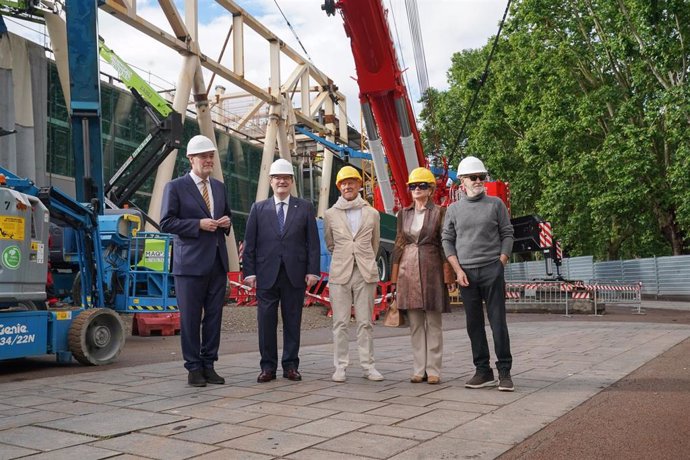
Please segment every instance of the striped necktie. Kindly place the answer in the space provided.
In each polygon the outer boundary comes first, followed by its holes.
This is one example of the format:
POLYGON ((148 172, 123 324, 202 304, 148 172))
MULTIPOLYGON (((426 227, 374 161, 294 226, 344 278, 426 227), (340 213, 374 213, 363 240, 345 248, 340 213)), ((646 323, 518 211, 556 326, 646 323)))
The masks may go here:
POLYGON ((207 180, 203 180, 202 183, 202 196, 211 215, 212 215, 211 205, 207 186, 207 180))

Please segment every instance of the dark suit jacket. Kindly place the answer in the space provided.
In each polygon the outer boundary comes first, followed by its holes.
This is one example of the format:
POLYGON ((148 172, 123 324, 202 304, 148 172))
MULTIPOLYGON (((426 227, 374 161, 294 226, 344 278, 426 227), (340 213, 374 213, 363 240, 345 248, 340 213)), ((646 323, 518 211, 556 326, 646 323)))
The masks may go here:
POLYGON ((320 245, 314 208, 311 202, 291 196, 282 236, 279 231, 275 202, 273 197, 256 203, 251 208, 246 226, 243 257, 243 276, 257 276, 257 289, 270 289, 275 283, 279 272, 281 261, 284 263, 290 283, 296 288, 306 289, 305 276, 309 274, 320 275, 320 245))
MULTIPOLYGON (((215 232, 202 231, 198 223, 202 219, 211 217, 202 196, 190 175, 187 174, 166 184, 162 201, 160 227, 162 232, 174 234, 173 251, 173 274, 202 276, 210 273, 214 264, 216 251, 219 251, 224 269, 228 272, 228 260, 225 236, 230 230, 218 228, 215 232)), ((215 220, 225 215, 231 218, 231 212, 226 196, 224 184, 216 179, 210 178, 210 185, 213 195, 215 220)))

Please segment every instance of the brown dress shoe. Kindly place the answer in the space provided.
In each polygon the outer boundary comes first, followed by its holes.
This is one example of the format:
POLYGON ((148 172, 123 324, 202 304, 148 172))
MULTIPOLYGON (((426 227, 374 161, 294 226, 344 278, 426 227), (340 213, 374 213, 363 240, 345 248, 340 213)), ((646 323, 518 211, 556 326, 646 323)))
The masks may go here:
POLYGON ((288 370, 284 370, 283 377, 289 379, 287 380, 296 381, 301 381, 302 379, 301 375, 298 370, 294 369, 286 369, 288 370))
POLYGON ((264 383, 269 382, 276 379, 276 375, 275 371, 264 370, 263 369, 257 378, 257 382, 260 383, 264 383))

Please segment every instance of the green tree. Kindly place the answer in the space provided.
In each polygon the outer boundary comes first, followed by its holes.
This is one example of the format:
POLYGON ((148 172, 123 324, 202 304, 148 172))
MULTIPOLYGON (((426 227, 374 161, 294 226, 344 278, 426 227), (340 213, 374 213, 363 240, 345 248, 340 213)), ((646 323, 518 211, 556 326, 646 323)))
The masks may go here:
POLYGON ((436 125, 447 154, 457 158, 472 153, 485 159, 494 177, 511 182, 513 216, 536 213, 551 221, 571 255, 593 254, 599 259, 687 253, 689 249, 690 211, 690 88, 688 84, 690 25, 690 1, 684 0, 516 0, 491 67, 491 73, 468 123, 466 144, 462 152, 449 152, 474 91, 469 83, 483 68, 490 43, 482 49, 456 53, 448 74, 450 90, 436 94, 433 110, 422 113, 426 118, 425 131, 436 125))

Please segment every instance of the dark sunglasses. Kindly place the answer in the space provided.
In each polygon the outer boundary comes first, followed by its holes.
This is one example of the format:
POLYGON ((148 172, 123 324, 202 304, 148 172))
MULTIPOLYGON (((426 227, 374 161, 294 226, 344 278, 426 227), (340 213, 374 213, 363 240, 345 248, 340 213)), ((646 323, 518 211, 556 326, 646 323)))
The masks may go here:
POLYGON ((415 183, 417 184, 412 183, 414 184, 409 184, 408 187, 410 191, 417 189, 422 190, 424 191, 429 189, 430 188, 430 184, 426 183, 415 183))
POLYGON ((479 174, 477 175, 471 175, 465 176, 470 179, 469 180, 474 182, 475 181, 478 179, 481 181, 485 181, 487 177, 487 175, 485 174, 479 174))

